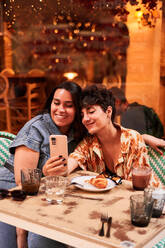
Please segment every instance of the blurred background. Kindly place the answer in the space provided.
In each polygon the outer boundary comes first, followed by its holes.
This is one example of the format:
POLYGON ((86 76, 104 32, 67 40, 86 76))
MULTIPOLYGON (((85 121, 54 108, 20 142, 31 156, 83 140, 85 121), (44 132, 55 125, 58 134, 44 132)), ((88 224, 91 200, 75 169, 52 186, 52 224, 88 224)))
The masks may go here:
MULTIPOLYGON (((10 97, 18 97, 26 94, 26 84, 31 80, 40 83, 46 83, 45 92, 48 97, 51 90, 65 78, 73 79, 83 87, 90 84, 104 84, 107 88, 116 87, 121 89, 129 102, 137 102, 152 108, 158 115, 165 127, 165 5, 164 1, 154 0, 61 0, 0 0, 0 72, 2 73, 6 69, 12 69, 12 75, 5 74, 9 81, 10 93, 10 97), (30 78, 28 73, 33 69, 37 69, 40 74, 30 78), (14 95, 12 92, 14 86, 14 95)), ((6 129, 3 116, 0 111, 0 129, 6 129)), ((12 122, 16 133, 25 122, 25 119, 18 128, 18 122, 12 122)))

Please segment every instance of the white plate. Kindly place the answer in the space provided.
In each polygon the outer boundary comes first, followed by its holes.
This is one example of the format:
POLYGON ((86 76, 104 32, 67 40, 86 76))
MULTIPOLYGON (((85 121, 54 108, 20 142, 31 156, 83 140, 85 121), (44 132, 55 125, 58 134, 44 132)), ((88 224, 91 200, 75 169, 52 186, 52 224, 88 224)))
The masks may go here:
POLYGON ((76 177, 71 180, 71 183, 75 182, 76 183, 80 183, 78 184, 74 184, 75 187, 76 185, 76 187, 86 191, 96 192, 100 192, 107 191, 115 187, 116 185, 111 179, 107 179, 108 183, 106 188, 100 189, 94 186, 87 182, 87 180, 91 180, 89 179, 94 178, 97 176, 79 176, 81 177, 76 177), (79 185, 80 184, 82 185, 79 185))

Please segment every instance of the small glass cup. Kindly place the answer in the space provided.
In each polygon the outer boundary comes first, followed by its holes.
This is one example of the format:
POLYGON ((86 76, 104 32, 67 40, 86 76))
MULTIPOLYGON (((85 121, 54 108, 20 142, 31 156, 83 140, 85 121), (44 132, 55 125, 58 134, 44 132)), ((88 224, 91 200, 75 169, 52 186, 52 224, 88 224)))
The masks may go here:
POLYGON ((132 180, 133 188, 136 190, 144 190, 149 184, 150 179, 152 170, 150 167, 144 167, 146 166, 142 167, 143 166, 139 167, 132 168, 132 180))
POLYGON ((53 203, 54 201, 58 204, 62 204, 64 200, 64 196, 66 188, 67 182, 67 178, 63 176, 48 176, 44 178, 45 186, 45 191, 46 199, 49 203, 53 203))
POLYGON ((37 194, 39 190, 40 183, 42 174, 41 170, 37 168, 35 169, 28 168, 25 168, 21 169, 21 180, 22 190, 28 195, 37 195, 37 194))
POLYGON ((153 218, 159 218, 162 214, 165 202, 165 190, 161 189, 151 188, 153 187, 149 187, 144 190, 144 195, 146 200, 153 199, 154 201, 152 215, 153 218))
POLYGON ((149 201, 148 201, 145 199, 144 194, 139 194, 135 195, 131 195, 130 198, 130 203, 131 217, 131 221, 133 225, 140 227, 145 227, 149 224, 152 213, 153 205, 154 200, 152 199, 149 201))

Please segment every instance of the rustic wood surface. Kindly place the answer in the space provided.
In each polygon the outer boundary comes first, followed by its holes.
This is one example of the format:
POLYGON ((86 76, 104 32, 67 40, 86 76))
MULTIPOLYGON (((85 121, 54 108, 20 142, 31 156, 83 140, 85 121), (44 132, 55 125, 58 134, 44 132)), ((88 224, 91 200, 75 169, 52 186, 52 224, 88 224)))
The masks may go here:
MULTIPOLYGON (((47 237, 67 243, 76 247, 83 247, 87 247, 88 242, 91 244, 90 247, 120 247, 120 243, 126 240, 135 243, 135 247, 140 248, 142 247, 164 229, 165 215, 163 215, 159 218, 152 218, 148 227, 136 227, 131 224, 130 217, 129 197, 133 194, 139 194, 139 191, 133 191, 131 182, 123 181, 122 185, 119 185, 107 192, 97 193, 83 191, 73 186, 68 187, 64 203, 62 205, 50 204, 45 201, 44 188, 44 184, 41 184, 40 193, 36 196, 28 196, 25 201, 19 202, 9 199, 0 200, 0 220, 4 221, 8 223, 22 227, 26 229, 43 235, 47 237), (107 213, 112 217, 111 238, 99 237, 98 233, 101 226, 100 217, 101 213, 107 213), (89 198, 96 198, 93 200, 89 199, 85 199, 82 197, 89 198)), ((81 171, 73 174, 70 177, 81 175, 90 175, 86 172, 81 171)), ((105 231, 107 227, 105 223, 105 231)))

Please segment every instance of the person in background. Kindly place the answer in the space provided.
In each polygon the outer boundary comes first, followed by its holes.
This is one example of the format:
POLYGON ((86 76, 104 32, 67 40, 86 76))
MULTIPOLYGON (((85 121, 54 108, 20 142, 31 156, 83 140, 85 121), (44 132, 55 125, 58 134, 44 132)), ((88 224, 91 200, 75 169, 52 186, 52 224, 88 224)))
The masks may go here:
MULTIPOLYGON (((145 166, 150 168, 146 147, 142 137, 137 131, 124 128, 114 122, 115 112, 115 100, 111 92, 105 88, 94 85, 83 90, 81 100, 82 122, 89 134, 83 139, 73 152, 69 155, 68 164, 68 173, 70 173, 78 167, 87 170, 99 173, 106 172, 112 175, 116 175, 127 180, 132 180, 132 167, 145 166)), ((152 174, 151 181, 153 186, 157 187, 159 184, 158 178, 152 174)), ((59 173, 62 169, 62 165, 56 168, 56 173, 59 173)))
POLYGON ((116 102, 115 101, 116 107, 116 114, 121 116, 120 117, 121 125, 127 128, 133 129, 138 131, 141 134, 148 134, 158 138, 162 138, 164 135, 164 128, 158 116, 155 111, 151 108, 136 102, 129 104, 125 96, 124 92, 120 89, 116 87, 113 87, 109 89, 113 94, 115 98, 116 102))
MULTIPOLYGON (((62 83, 54 89, 47 101, 44 112, 38 115, 27 122, 17 135, 10 147, 10 151, 11 155, 7 162, 6 161, 7 168, 5 168, 0 168, 0 188, 12 188, 20 184, 20 170, 25 167, 36 168, 42 168, 47 161, 53 166, 60 164, 63 166, 62 173, 66 173, 67 168, 66 163, 63 158, 56 157, 50 158, 49 141, 49 136, 52 134, 63 134, 67 135, 69 153, 73 152, 75 148, 83 136, 83 127, 81 122, 80 107, 79 101, 81 93, 81 88, 73 82, 68 81, 62 83), (9 172, 8 167, 12 170, 9 172), (15 175, 12 172, 14 169, 15 175)), ((16 237, 16 227, 0 222, 0 235, 1 247, 6 248, 23 248, 27 247, 26 241, 27 235, 26 231, 17 228, 17 240, 16 237)), ((28 248, 56 248, 54 247, 62 248, 66 246, 59 242, 28 232, 28 248)))

